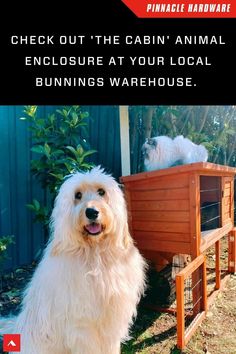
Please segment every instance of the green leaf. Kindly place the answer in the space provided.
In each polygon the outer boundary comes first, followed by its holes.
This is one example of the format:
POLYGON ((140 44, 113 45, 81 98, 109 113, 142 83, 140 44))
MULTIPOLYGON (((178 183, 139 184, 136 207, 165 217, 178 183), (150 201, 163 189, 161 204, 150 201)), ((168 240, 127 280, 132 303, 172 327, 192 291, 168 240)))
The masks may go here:
POLYGON ((37 106, 25 106, 24 113, 25 113, 29 116, 33 118, 34 117, 35 117, 37 110, 37 106))
POLYGON ((79 126, 80 124, 81 128, 83 126, 87 126, 88 124, 84 122, 80 122, 79 126))
POLYGON ((79 166, 85 169, 89 169, 88 170, 92 168, 93 166, 93 164, 85 163, 86 162, 83 163, 79 166))
POLYGON ((59 129, 62 134, 64 135, 66 131, 66 129, 62 127, 59 128, 59 129))
POLYGON ((62 112, 65 117, 69 116, 68 115, 68 111, 65 109, 63 109, 62 112))
POLYGON ((78 145, 76 150, 77 152, 76 158, 78 156, 82 157, 84 152, 84 150, 82 146, 80 145, 78 145))
POLYGON ((87 118, 89 117, 89 113, 86 111, 87 112, 83 112, 82 111, 81 116, 82 119, 87 118))
POLYGON ((32 147, 31 150, 33 152, 41 154, 44 154, 44 146, 40 145, 36 145, 32 147))
POLYGON ((50 173, 50 175, 55 177, 57 179, 61 181, 64 179, 64 178, 63 174, 58 174, 50 173))
POLYGON ((74 169, 74 166, 71 164, 67 162, 64 162, 64 164, 66 168, 69 173, 72 173, 74 169))
POLYGON ((50 154, 51 150, 50 146, 46 143, 44 145, 44 152, 48 159, 49 157, 50 159, 50 154))
POLYGON ((49 121, 52 125, 54 123, 56 118, 55 119, 55 114, 52 114, 48 116, 49 121))
POLYGON ((37 125, 41 127, 43 127, 45 124, 45 120, 43 119, 37 119, 37 125))
POLYGON ((35 210, 35 206, 32 204, 26 204, 26 207, 31 210, 34 211, 35 210))
POLYGON ((0 239, 0 243, 1 247, 2 245, 7 246, 13 243, 15 243, 14 240, 14 235, 8 235, 6 236, 2 236, 0 239))
POLYGON ((73 112, 72 115, 72 121, 73 125, 76 125, 78 122, 78 117, 77 113, 73 112))
POLYGON ((57 149, 58 150, 54 150, 51 154, 57 156, 58 155, 65 154, 63 150, 57 149))
POLYGON ((61 115, 63 115, 61 110, 57 109, 56 112, 61 115))
POLYGON ((33 205, 35 206, 35 210, 38 210, 36 211, 40 210, 40 204, 38 200, 37 199, 33 199, 33 205))
POLYGON ((75 156, 76 158, 77 156, 77 150, 75 150, 75 148, 71 146, 66 146, 67 149, 72 152, 75 156))
POLYGON ((85 151, 87 152, 83 153, 83 158, 84 158, 95 153, 97 153, 97 150, 88 150, 90 151, 85 151))

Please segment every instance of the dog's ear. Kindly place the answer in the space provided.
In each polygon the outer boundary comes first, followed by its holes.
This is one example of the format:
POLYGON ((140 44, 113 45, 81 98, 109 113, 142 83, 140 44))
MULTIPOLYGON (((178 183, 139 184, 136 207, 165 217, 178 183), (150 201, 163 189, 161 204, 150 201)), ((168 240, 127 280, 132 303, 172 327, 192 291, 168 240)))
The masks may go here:
POLYGON ((125 249, 127 249, 133 244, 133 240, 129 232, 128 223, 126 223, 124 227, 124 231, 123 244, 125 249))
MULTIPOLYGON (((71 226, 67 219, 63 218, 60 218, 56 217, 57 221, 56 223, 55 220, 55 214, 54 216, 51 220, 50 229, 51 227, 51 247, 50 251, 52 256, 57 256, 63 253, 69 253, 67 252, 74 253, 78 248, 78 242, 79 242, 77 238, 73 233, 71 229, 71 226)), ((55 213, 56 214, 54 209, 53 214, 55 213)))

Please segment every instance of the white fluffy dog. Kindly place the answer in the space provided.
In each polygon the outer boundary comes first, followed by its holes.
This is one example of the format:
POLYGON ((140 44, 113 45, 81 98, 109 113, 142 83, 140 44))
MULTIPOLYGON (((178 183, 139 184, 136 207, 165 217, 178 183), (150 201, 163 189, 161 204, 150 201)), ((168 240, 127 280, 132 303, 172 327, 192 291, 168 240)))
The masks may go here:
POLYGON ((22 349, 21 354, 120 354, 120 343, 128 338, 128 332, 133 318, 136 314, 136 307, 144 290, 145 284, 145 263, 142 257, 134 245, 128 230, 126 205, 121 191, 115 180, 97 167, 86 173, 77 173, 73 175, 64 182, 56 199, 51 221, 52 235, 41 262, 36 270, 32 279, 25 292, 22 309, 14 324, 11 333, 21 333, 22 349))
POLYGON ((203 145, 197 145, 188 139, 181 136, 177 136, 176 138, 172 139, 166 136, 157 136, 159 137, 150 138, 143 144, 142 151, 144 155, 144 162, 145 170, 150 171, 162 169, 170 167, 177 164, 185 164, 197 162, 202 162, 207 161, 208 157, 208 153, 206 149, 203 145))

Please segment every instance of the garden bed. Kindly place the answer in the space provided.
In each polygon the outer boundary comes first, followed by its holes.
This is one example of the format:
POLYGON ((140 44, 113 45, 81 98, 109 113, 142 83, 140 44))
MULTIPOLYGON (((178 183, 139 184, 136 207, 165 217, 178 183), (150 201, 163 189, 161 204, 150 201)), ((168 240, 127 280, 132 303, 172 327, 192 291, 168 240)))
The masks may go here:
POLYGON ((25 266, 19 268, 12 272, 2 275, 0 281, 0 316, 7 316, 12 314, 14 315, 18 313, 20 308, 20 304, 22 299, 22 294, 25 287, 31 278, 36 265, 34 262, 30 265, 25 266))

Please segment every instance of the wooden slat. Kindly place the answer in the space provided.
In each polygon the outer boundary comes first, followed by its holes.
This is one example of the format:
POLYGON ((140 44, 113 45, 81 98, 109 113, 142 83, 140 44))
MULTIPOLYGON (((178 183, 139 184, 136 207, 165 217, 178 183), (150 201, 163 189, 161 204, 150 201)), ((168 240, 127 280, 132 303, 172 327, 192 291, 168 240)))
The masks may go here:
POLYGON ((176 287, 177 309, 177 346, 182 350, 196 330, 198 326, 205 317, 205 311, 207 306, 206 301, 206 282, 205 261, 204 257, 205 256, 201 255, 196 258, 181 271, 176 275, 176 287), (198 300, 201 295, 203 300, 199 303, 200 311, 203 310, 203 311, 197 314, 197 315, 191 323, 189 327, 185 330, 185 324, 184 317, 185 319, 184 296, 184 280, 190 276, 194 279, 195 275, 200 273, 200 269, 201 265, 203 268, 203 293, 201 294, 194 294, 194 292, 197 288, 193 289, 193 299, 195 295, 197 295, 198 300))
POLYGON ((159 211, 163 210, 176 211, 180 210, 181 211, 185 211, 189 210, 189 204, 188 200, 182 200, 177 203, 173 203, 172 201, 151 201, 153 202, 147 201, 135 201, 135 203, 132 203, 132 210, 148 210, 155 211, 153 210, 159 211))
POLYGON ((132 188, 132 191, 145 190, 164 190, 162 189, 168 190, 171 188, 187 188, 188 186, 188 174, 184 174, 176 178, 176 176, 164 176, 160 177, 157 179, 151 178, 153 179, 147 179, 134 181, 125 183, 126 184, 128 188, 132 188))
POLYGON ((234 178, 231 178, 230 187, 231 190, 230 201, 231 208, 230 215, 232 223, 234 224, 234 178))
POLYGON ((229 217, 225 219, 225 225, 227 225, 228 224, 233 225, 232 220, 230 216, 227 216, 229 217))
POLYGON ((174 254, 172 253, 161 252, 153 250, 141 249, 139 248, 140 251, 144 258, 148 259, 155 264, 155 267, 159 268, 158 272, 159 271, 164 268, 162 267, 164 266, 172 262, 172 261, 174 254), (158 267, 161 266, 160 268, 158 267))
POLYGON ((206 311, 208 310, 207 295, 207 276, 206 263, 206 259, 203 264, 203 281, 202 285, 203 287, 202 291, 203 290, 202 304, 202 308, 205 312, 206 311))
POLYGON ((175 254, 179 254, 181 253, 186 254, 190 254, 190 245, 189 243, 168 241, 150 240, 150 242, 147 242, 144 237, 143 239, 140 239, 136 240, 137 246, 140 250, 148 250, 162 252, 170 252, 175 254))
POLYGON ((182 277, 177 277, 176 275, 176 289, 177 309, 177 346, 179 349, 183 349, 185 345, 185 323, 184 316, 185 312, 184 305, 184 278, 182 277))
POLYGON ((133 233, 133 237, 137 240, 142 239, 140 240, 144 240, 145 239, 147 243, 152 241, 153 240, 158 242, 159 241, 170 241, 177 242, 181 243, 181 242, 185 243, 189 243, 190 241, 189 233, 183 233, 161 232, 143 231, 135 230, 133 233))
POLYGON ((132 203, 130 195, 130 192, 127 188, 125 191, 125 197, 127 205, 128 222, 129 226, 129 230, 132 234, 133 230, 133 226, 132 224, 133 216, 131 211, 132 207, 131 208, 132 203))
POLYGON ((226 220, 231 219, 230 213, 225 213, 224 216, 224 220, 228 221, 226 220))
POLYGON ((157 211, 144 210, 140 211, 133 211, 132 214, 133 218, 138 220, 142 220, 151 221, 151 220, 156 221, 177 222, 188 222, 190 219, 189 211, 157 211))
POLYGON ((146 172, 135 174, 131 176, 122 177, 122 182, 135 181, 141 180, 150 179, 157 177, 173 175, 178 175, 186 173, 192 173, 190 172, 197 173, 202 175, 225 176, 231 176, 236 174, 236 169, 228 166, 223 165, 219 165, 207 162, 198 162, 200 163, 195 163, 178 166, 151 172, 146 172))
MULTIPOLYGON (((225 176, 225 179, 226 185, 227 183, 232 181, 232 176, 225 176)), ((236 172, 235 173, 236 175, 236 172)))
POLYGON ((203 252, 221 238, 227 234, 233 229, 233 224, 232 226, 231 220, 229 220, 230 222, 223 226, 223 227, 211 230, 205 231, 201 233, 202 237, 200 249, 201 252, 203 252))
POLYGON ((167 222, 160 222, 150 221, 148 222, 135 220, 132 221, 133 229, 133 231, 137 230, 142 231, 154 231, 159 232, 188 233, 189 231, 189 223, 167 222))
POLYGON ((223 178, 221 178, 221 206, 220 211, 221 225, 224 226, 226 224, 225 219, 225 199, 224 195, 226 179, 224 176, 223 178))
POLYGON ((197 269, 203 264, 204 260, 205 259, 203 253, 196 258, 177 274, 176 277, 181 276, 183 276, 185 280, 186 279, 197 269))
POLYGON ((217 241, 215 244, 215 258, 216 256, 215 263, 215 273, 216 283, 215 288, 216 290, 220 289, 221 283, 221 279, 220 262, 220 241, 217 241))
POLYGON ((224 212, 226 213, 230 213, 231 209, 231 203, 230 202, 226 205, 225 203, 224 212))
POLYGON ((131 196, 132 200, 154 200, 158 201, 159 200, 177 200, 175 201, 186 199, 188 198, 188 192, 189 194, 188 188, 179 188, 177 189, 171 188, 167 189, 157 190, 152 190, 134 191, 131 192, 131 196))
POLYGON ((189 197, 190 219, 190 223, 191 245, 191 254, 193 258, 197 257, 200 253, 199 247, 200 247, 200 214, 200 192, 199 194, 200 186, 200 179, 198 175, 196 174, 190 174, 189 177, 189 197))
POLYGON ((185 242, 190 242, 190 237, 189 233, 182 233, 160 232, 142 231, 135 230, 132 235, 135 239, 144 239, 148 242, 150 241, 148 240, 165 241, 172 241, 181 243, 182 242, 187 243, 185 242))
POLYGON ((225 188, 224 195, 226 197, 230 197, 231 191, 230 186, 229 188, 225 188))

